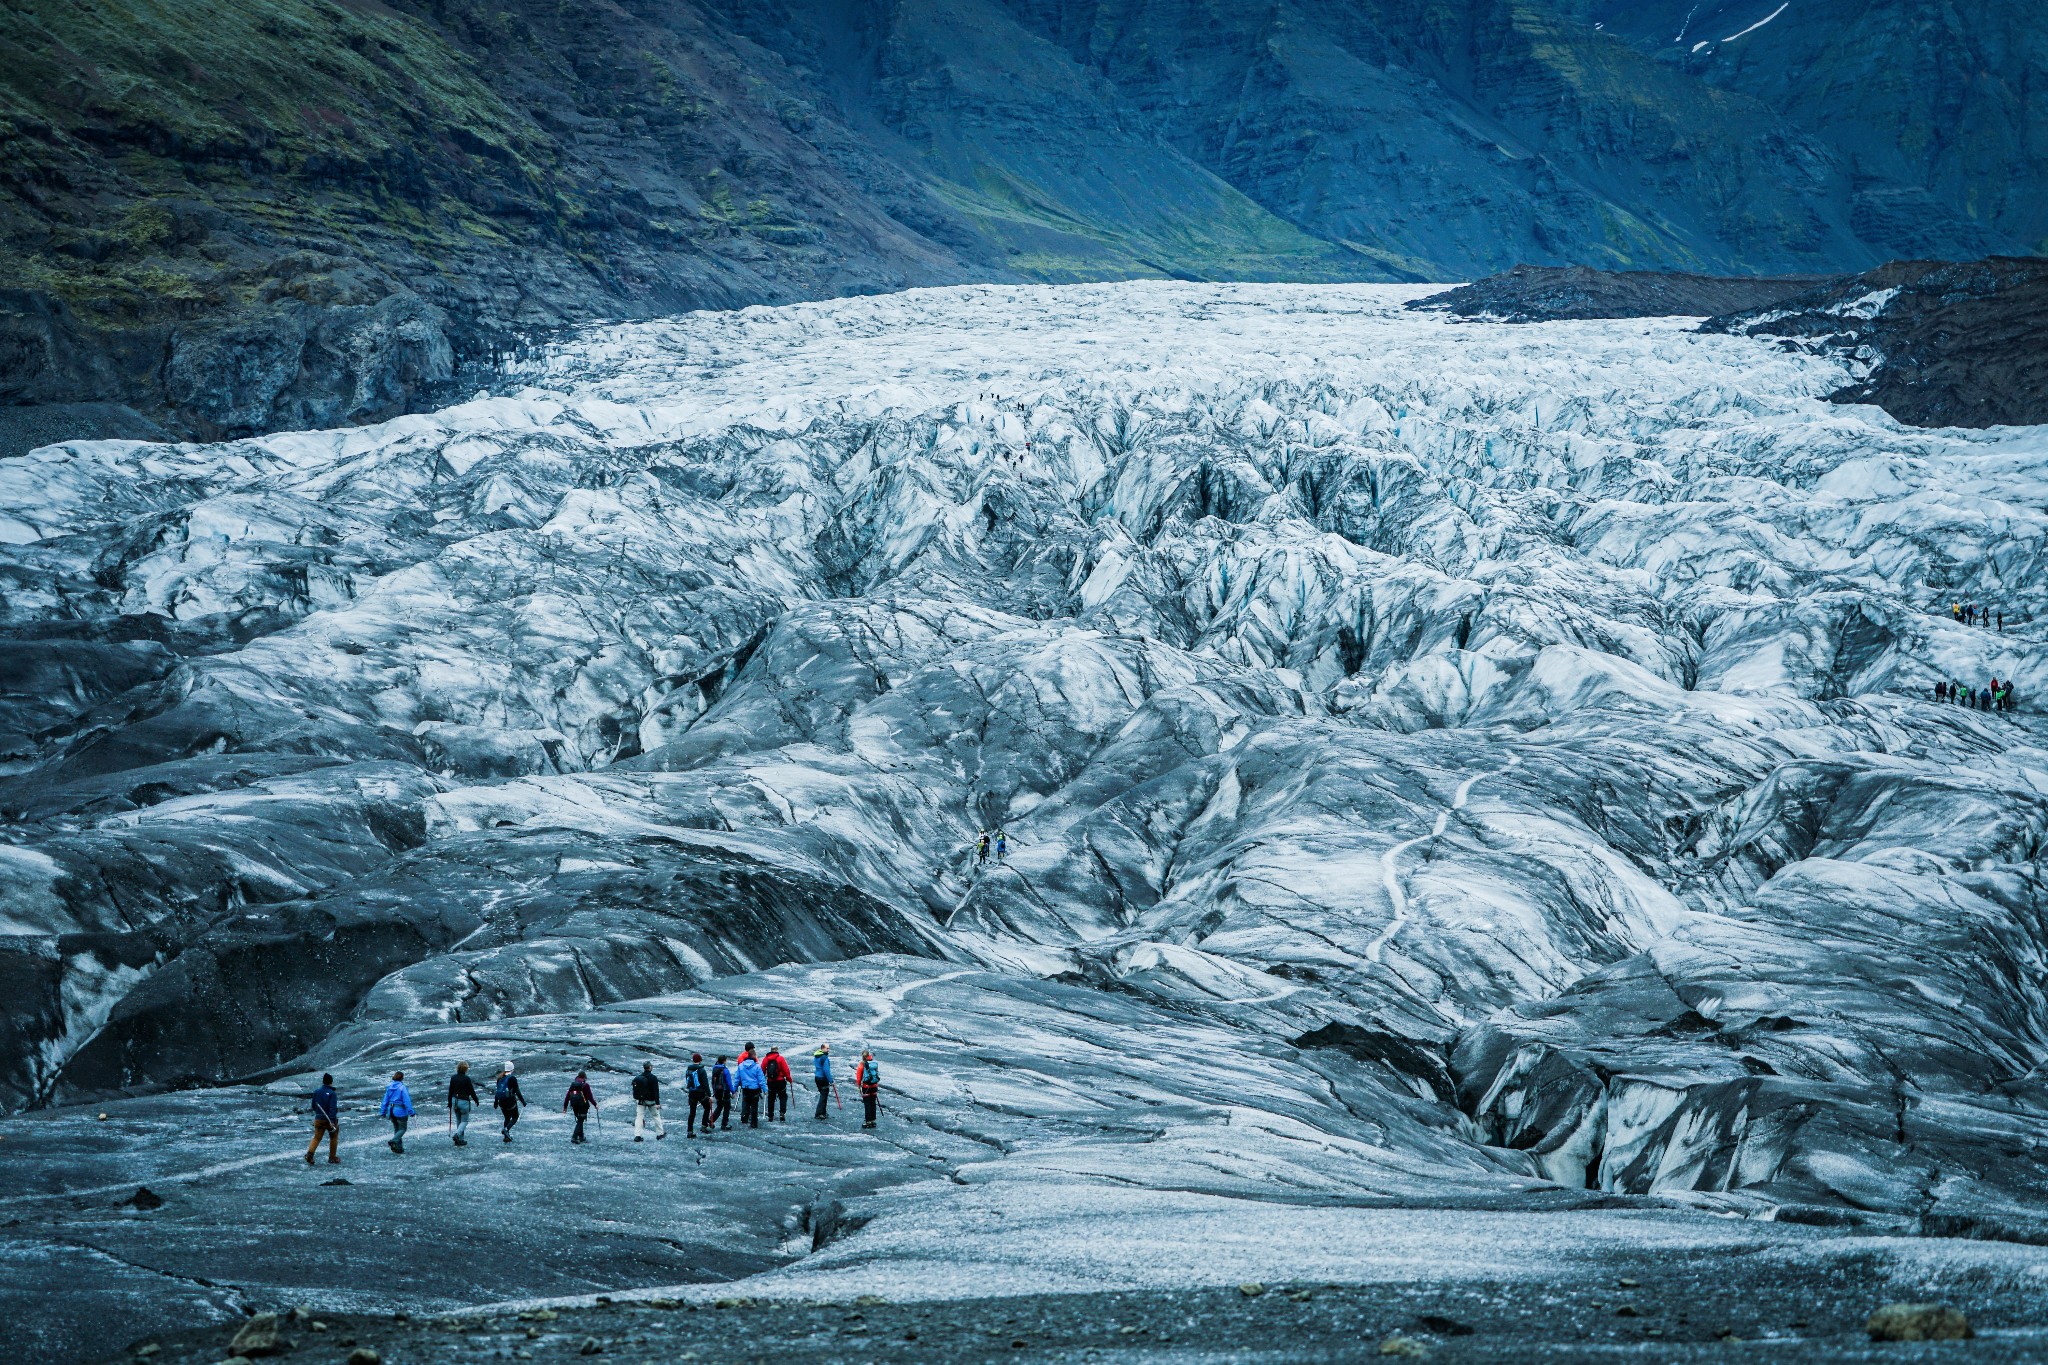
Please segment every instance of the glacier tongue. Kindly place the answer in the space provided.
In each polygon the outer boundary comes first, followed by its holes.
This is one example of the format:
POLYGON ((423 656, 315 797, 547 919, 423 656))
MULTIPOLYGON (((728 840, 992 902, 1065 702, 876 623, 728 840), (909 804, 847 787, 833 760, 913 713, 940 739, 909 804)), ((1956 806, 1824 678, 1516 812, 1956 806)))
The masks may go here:
POLYGON ((904 1052, 906 1112, 994 1143, 1005 1178, 1105 1179, 1212 1193, 1298 1191, 1539 1203, 1589 1189, 1751 1211, 1820 1205, 1979 1231, 2035 1224, 2048 1197, 2048 906, 2037 859, 2048 817, 2048 756, 2040 746, 2048 428, 1922 431, 1821 400, 1848 378, 1834 362, 1665 320, 1506 325, 1403 311, 1410 288, 1138 285, 936 290, 589 330, 530 363, 519 391, 377 426, 192 447, 81 442, 0 464, 0 625, 8 1051, 0 1091, 14 1107, 331 1067, 421 1065, 499 1045, 567 1063, 598 1044, 717 1051, 681 993, 745 977, 718 1026, 744 1030, 749 998, 904 1052), (836 1016, 866 954, 934 986, 928 1038, 836 1016), (1934 682, 2012 681, 2016 715, 1934 703, 1934 682), (1002 826, 1008 861, 976 867, 975 830, 1002 826), (1952 601, 2002 610, 2003 632, 1950 620, 1952 601), (1032 1036, 1091 1068, 1086 1081, 1030 1052, 1032 1036))

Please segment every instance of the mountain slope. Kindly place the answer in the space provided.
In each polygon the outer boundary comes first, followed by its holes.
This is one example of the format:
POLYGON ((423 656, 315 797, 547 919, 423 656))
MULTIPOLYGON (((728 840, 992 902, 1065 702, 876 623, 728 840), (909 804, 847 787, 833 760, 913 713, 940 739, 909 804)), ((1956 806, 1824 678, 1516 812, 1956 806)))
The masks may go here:
POLYGON ((1745 273, 1843 273, 1902 252, 1955 257, 2037 249, 2048 235, 2044 25, 2014 0, 1960 9, 1818 0, 1622 6, 1594 0, 706 0, 565 7, 548 0, 96 0, 27 0, 1 14, 0 405, 0 452, 64 430, 213 436, 368 419, 418 406, 523 338, 564 323, 978 280, 1180 277, 1314 280, 1467 278, 1526 262, 1745 273))

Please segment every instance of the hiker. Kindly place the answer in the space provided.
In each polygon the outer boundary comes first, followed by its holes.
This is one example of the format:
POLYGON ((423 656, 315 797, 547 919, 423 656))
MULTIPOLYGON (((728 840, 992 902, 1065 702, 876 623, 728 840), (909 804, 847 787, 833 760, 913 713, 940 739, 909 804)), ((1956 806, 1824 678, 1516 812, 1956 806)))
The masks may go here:
POLYGON ((466 1129, 478 1097, 474 1083, 469 1074, 470 1064, 465 1061, 459 1063, 456 1071, 449 1081, 447 1101, 451 1116, 453 1146, 466 1146, 466 1129))
POLYGON ((634 1138, 635 1143, 644 1141, 643 1132, 646 1122, 651 1118, 657 1140, 665 1139, 665 1125, 661 1113, 659 1080, 654 1074, 651 1062, 643 1062, 643 1072, 632 1081, 632 1096, 635 1103, 634 1138))
POLYGON ((686 1122, 686 1135, 695 1138, 699 1109, 703 1111, 703 1126, 707 1133, 711 1130, 713 1110, 711 1095, 711 1082, 700 1053, 693 1053, 685 1074, 685 1085, 688 1114, 686 1122))
POLYGON ((395 1154, 404 1154, 403 1140, 410 1118, 415 1112, 409 1091, 403 1082, 404 1072, 396 1071, 380 1105, 380 1115, 390 1120, 394 1134, 387 1144, 395 1154))
POLYGON ((821 1042, 813 1054, 814 1083, 819 1095, 814 1119, 823 1121, 828 1119, 827 1101, 833 1086, 833 1074, 828 1044, 821 1042))
POLYGON ((1938 680, 1934 685, 1934 700, 1939 703, 1947 701, 1947 685, 1945 681, 1938 680))
POLYGON ((762 1096, 767 1084, 764 1068, 754 1054, 753 1044, 749 1043, 738 1064, 737 1081, 741 1094, 741 1120, 744 1126, 758 1128, 762 1096))
POLYGON ((585 1072, 580 1070, 567 1089, 562 1107, 564 1112, 574 1111, 575 1123, 571 1138, 573 1145, 586 1142, 585 1125, 589 1112, 596 1107, 596 1101, 585 1072))
POLYGON ((871 1050, 864 1050, 856 1071, 855 1079, 861 1094, 864 1114, 862 1128, 867 1129, 876 1128, 879 1097, 879 1068, 871 1050))
POLYGON ((985 865, 988 860, 990 851, 990 835, 985 829, 978 832, 975 846, 977 867, 985 865))
POLYGON ((1006 858, 1008 846, 1007 832, 1000 828, 995 832, 994 841, 994 848, 996 860, 1000 863, 1006 858))
POLYGON ((315 1153, 324 1134, 328 1141, 328 1164, 340 1164, 338 1153, 338 1096, 331 1074, 323 1074, 320 1085, 311 1095, 311 1110, 314 1116, 314 1122, 312 1139, 305 1153, 305 1163, 311 1167, 315 1163, 315 1153))
POLYGON ((509 1144, 512 1140, 512 1130, 518 1121, 520 1108, 525 1101, 514 1071, 513 1063, 508 1061, 503 1064, 495 1085, 493 1106, 502 1112, 502 1140, 509 1144))
POLYGON ((718 1120, 722 1130, 730 1130, 732 1095, 737 1083, 725 1055, 721 1054, 711 1071, 712 1096, 715 1102, 715 1111, 706 1121, 707 1132, 712 1119, 718 1120))
POLYGON ((767 1116, 770 1121, 787 1121, 788 1099, 793 1073, 786 1060, 776 1047, 771 1046, 762 1063, 767 1085, 767 1116))

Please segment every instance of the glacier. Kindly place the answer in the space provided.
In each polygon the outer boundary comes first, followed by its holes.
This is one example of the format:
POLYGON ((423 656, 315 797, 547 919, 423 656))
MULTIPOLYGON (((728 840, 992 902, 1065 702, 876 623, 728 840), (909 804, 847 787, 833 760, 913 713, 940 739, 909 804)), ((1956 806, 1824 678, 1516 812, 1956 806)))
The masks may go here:
MULTIPOLYGON (((231 1312, 238 1294, 316 1284, 317 1257, 291 1237, 296 1095, 324 1068, 372 1100, 380 1073, 438 1077, 455 1060, 622 1078, 755 1038, 881 1053, 892 1093, 880 1137, 793 1125, 748 1158, 749 1196, 696 1189, 653 1211, 552 1187, 562 1158, 522 1148, 491 1164, 572 1229, 604 1221, 617 1248, 571 1273, 571 1241, 480 1272, 369 1255, 346 1291, 360 1305, 460 1303, 744 1277, 762 1293, 895 1292, 973 1261, 974 1282, 1050 1290, 1103 1281, 1102 1244, 1060 1242, 1091 1207, 1152 1227, 1313 1206, 1327 1242, 1155 1258, 1162 1277, 1335 1275, 1349 1237, 1420 1238, 1402 1210, 1473 1220, 1541 1215, 1564 1241, 1848 1239, 1912 1262, 1927 1235, 2005 1239, 2011 1274, 2041 1275, 2048 1224, 2048 901, 2038 863, 2048 811, 2041 719, 2048 428, 1920 429, 1828 401, 1858 363, 1668 319, 1510 324, 1405 310, 1425 287, 1144 284, 943 289, 590 328, 542 348, 494 395, 375 426, 196 446, 82 441, 0 463, 0 970, 7 974, 3 1204, 28 1213, 133 1185, 211 1193, 169 1239, 124 1212, 24 1218, 1 1297, 74 1276, 82 1316, 137 1293, 134 1266, 218 1266, 171 1317, 231 1312), (2014 713, 1935 702, 1936 682, 2011 682, 2014 713), (1007 830, 1008 859, 976 865, 980 829, 1007 830), (1958 601, 2003 612, 2002 630, 1953 620, 1958 601), (843 1237, 807 1233, 821 1209, 851 1210, 843 1237)), ((422 1207, 461 1196, 427 1178, 438 1151, 395 1180, 422 1207)))

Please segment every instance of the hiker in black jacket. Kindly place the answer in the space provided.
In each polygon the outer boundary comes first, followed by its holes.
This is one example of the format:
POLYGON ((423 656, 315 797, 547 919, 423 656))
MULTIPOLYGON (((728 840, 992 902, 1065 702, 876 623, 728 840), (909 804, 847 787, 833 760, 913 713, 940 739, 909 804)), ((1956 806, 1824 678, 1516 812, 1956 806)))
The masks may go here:
POLYGON ((466 1146, 466 1128, 478 1098, 474 1083, 469 1074, 469 1062, 460 1062, 448 1085, 447 1103, 451 1114, 451 1128, 454 1146, 466 1146))
POLYGON ((644 1062, 642 1072, 632 1081, 632 1095, 635 1102, 634 1142, 643 1142, 643 1130, 647 1120, 651 1117, 657 1141, 665 1137, 665 1126, 661 1112, 659 1082, 653 1071, 651 1062, 644 1062))
POLYGON ((694 1053, 685 1074, 686 1097, 688 1104, 687 1135, 695 1138, 698 1115, 702 1110, 704 1130, 708 1133, 712 1125, 713 1108, 710 1077, 699 1053, 694 1053))
POLYGON ((519 1119, 519 1111, 524 1102, 517 1078, 513 1073, 513 1064, 509 1061, 504 1064, 495 1085, 494 1106, 501 1111, 503 1141, 509 1144, 512 1140, 512 1129, 519 1119))
POLYGON ((713 1112, 706 1118, 705 1128, 708 1132, 716 1121, 723 1130, 729 1130, 731 1125, 731 1108, 735 1079, 724 1055, 720 1055, 716 1063, 711 1069, 713 1112))

